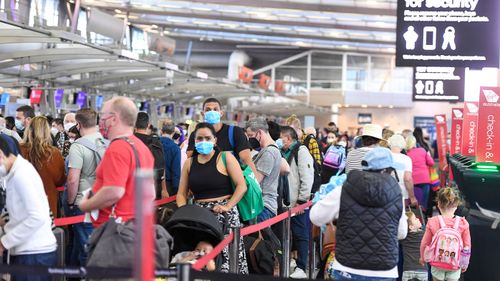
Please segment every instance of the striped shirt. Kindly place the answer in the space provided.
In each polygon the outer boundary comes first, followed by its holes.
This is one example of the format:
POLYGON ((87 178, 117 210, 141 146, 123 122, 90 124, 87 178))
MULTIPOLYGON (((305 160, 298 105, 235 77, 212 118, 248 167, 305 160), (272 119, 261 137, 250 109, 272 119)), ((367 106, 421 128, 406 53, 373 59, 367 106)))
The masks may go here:
POLYGON ((355 149, 351 151, 347 154, 346 162, 346 166, 345 170, 346 174, 353 170, 362 170, 362 166, 361 163, 364 157, 367 153, 373 149, 374 148, 367 147, 363 147, 361 148, 355 149))

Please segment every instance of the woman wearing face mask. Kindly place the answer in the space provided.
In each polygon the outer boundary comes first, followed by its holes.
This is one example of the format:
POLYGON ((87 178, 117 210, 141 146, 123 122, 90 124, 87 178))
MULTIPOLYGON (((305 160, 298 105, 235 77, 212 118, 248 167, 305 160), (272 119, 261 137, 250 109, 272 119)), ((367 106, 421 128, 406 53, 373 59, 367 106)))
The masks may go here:
POLYGON ((335 132, 328 132, 326 140, 327 142, 327 147, 323 150, 324 159, 322 167, 322 171, 321 175, 322 179, 322 184, 325 184, 329 182, 332 176, 336 175, 340 170, 339 174, 343 173, 347 151, 346 147, 345 142, 337 140, 340 140, 335 132))
POLYGON ((57 208, 58 198, 58 192, 56 188, 64 185, 66 179, 64 161, 62 154, 57 148, 52 146, 52 141, 50 129, 46 117, 39 116, 32 119, 25 132, 23 142, 20 147, 22 157, 32 163, 42 179, 45 191, 48 198, 50 209, 55 216, 58 216, 57 208))
MULTIPOLYGON (((216 133, 214 127, 207 123, 201 123, 196 126, 195 135, 195 150, 192 158, 187 159, 183 167, 176 202, 179 207, 186 205, 189 191, 193 194, 195 204, 208 209, 212 211, 221 224, 225 224, 229 227, 240 227, 239 214, 236 206, 243 196, 247 188, 239 164, 234 156, 230 153, 222 152, 215 146, 216 142, 216 133), (226 165, 222 158, 222 153, 225 153, 226 165)), ((242 239, 240 244, 239 267, 239 273, 247 274, 248 270, 244 248, 242 239)), ((223 261, 220 271, 225 272, 229 272, 229 250, 226 246, 223 251, 223 261)))
POLYGON ((67 135, 68 135, 68 139, 64 142, 64 144, 62 152, 64 158, 66 159, 67 155, 68 157, 69 151, 71 146, 75 141, 76 140, 81 137, 78 129, 76 125, 69 129, 67 135))

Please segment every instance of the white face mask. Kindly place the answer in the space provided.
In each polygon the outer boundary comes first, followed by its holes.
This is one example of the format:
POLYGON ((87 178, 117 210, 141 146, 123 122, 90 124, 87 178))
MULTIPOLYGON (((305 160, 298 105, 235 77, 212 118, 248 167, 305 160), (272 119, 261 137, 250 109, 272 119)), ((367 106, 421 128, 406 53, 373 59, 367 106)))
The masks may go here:
POLYGON ((7 171, 5 165, 1 164, 0 167, 0 178, 2 178, 6 176, 7 175, 7 171))
POLYGON ((77 125, 74 123, 67 123, 65 124, 64 125, 64 129, 67 133, 73 126, 77 125))
POLYGON ((343 147, 347 147, 345 146, 347 145, 345 141, 340 141, 336 144, 343 147))
POLYGON ((55 137, 59 131, 58 130, 57 128, 53 127, 51 129, 51 134, 55 137))

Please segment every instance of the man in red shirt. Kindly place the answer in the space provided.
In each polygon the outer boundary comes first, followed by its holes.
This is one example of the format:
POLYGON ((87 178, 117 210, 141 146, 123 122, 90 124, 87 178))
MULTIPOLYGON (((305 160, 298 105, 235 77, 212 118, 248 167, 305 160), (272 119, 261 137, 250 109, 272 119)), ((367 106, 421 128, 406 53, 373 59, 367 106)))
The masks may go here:
MULTIPOLYGON (((114 212, 116 217, 126 221, 134 217, 134 203, 136 159, 132 145, 125 139, 128 139, 134 146, 139 158, 140 168, 145 169, 153 169, 154 165, 154 159, 148 147, 133 134, 134 127, 138 111, 136 106, 130 99, 123 97, 116 97, 104 103, 100 116, 99 129, 104 138, 109 139, 111 143, 105 153, 96 171, 96 179, 92 189, 93 196, 89 196, 80 203, 80 209, 85 212, 90 212, 95 210, 99 210, 98 216, 91 215, 94 227, 98 227, 109 219, 114 205, 114 212)), ((154 201, 154 186, 150 185, 152 189, 151 196, 154 201)))

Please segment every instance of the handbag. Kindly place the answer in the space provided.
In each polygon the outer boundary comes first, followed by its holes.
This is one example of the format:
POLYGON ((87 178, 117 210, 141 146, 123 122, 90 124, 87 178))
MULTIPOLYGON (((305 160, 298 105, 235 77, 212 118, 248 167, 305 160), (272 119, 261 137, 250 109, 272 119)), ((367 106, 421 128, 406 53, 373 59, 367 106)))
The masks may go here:
MULTIPOLYGON (((115 214, 115 205, 113 205, 109 220, 105 223, 94 230, 89 239, 88 248, 88 252, 87 267, 104 267, 127 268, 132 267, 135 256, 134 250, 135 232, 135 224, 134 220, 130 220, 124 223, 118 223, 115 214)), ((154 232, 156 268, 166 268, 169 264, 170 252, 173 242, 172 236, 160 225, 154 225, 154 232)), ((137 151, 133 143, 127 138, 119 138, 128 142, 132 147, 136 161, 136 170, 141 167, 137 151)))
MULTIPOLYGON (((237 205, 240 216, 243 221, 249 221, 254 219, 261 213, 264 208, 264 205, 262 195, 262 191, 258 182, 253 172, 249 166, 243 165, 241 166, 247 189, 247 190, 242 198, 237 205)), ((223 151, 221 156, 225 167, 227 168, 226 155, 223 151)), ((234 183, 231 181, 234 190, 235 186, 234 183)))
POLYGON ((439 190, 441 184, 438 173, 437 169, 433 166, 429 168, 430 182, 432 190, 435 191, 439 190))

